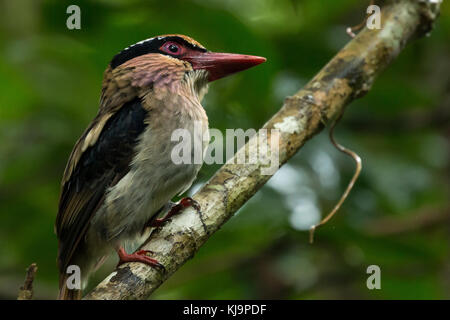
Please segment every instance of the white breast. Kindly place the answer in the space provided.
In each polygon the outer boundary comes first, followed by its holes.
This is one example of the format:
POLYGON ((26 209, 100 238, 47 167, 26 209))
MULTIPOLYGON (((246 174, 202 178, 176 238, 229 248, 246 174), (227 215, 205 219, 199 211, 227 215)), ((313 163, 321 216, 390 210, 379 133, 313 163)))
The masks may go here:
POLYGON ((177 129, 183 129, 191 135, 191 141, 183 140, 183 143, 190 143, 191 153, 195 152, 194 147, 200 145, 202 161, 209 141, 208 124, 204 110, 199 103, 193 109, 189 107, 189 113, 178 109, 175 118, 167 109, 149 111, 149 124, 144 132, 136 149, 136 155, 132 163, 130 171, 113 187, 109 190, 103 206, 96 214, 92 222, 94 229, 107 231, 107 235, 102 235, 106 240, 117 239, 131 239, 141 232, 144 225, 155 213, 176 195, 185 191, 192 185, 202 164, 188 163, 175 164, 172 158, 172 149, 180 146, 180 141, 171 141, 172 133, 177 129), (196 124, 200 124, 201 128, 195 128, 196 124))

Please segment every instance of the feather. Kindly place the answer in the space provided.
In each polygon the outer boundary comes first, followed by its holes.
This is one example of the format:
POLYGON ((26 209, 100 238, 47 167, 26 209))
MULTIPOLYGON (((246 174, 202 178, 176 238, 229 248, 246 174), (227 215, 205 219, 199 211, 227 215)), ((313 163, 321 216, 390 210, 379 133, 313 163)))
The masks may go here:
POLYGON ((141 134, 146 126, 145 120, 148 112, 143 108, 139 97, 122 105, 118 112, 97 117, 76 145, 72 154, 80 154, 77 162, 74 156, 70 158, 68 167, 72 167, 71 173, 63 183, 58 215, 55 226, 57 235, 59 239, 58 263, 60 270, 65 270, 76 252, 80 241, 85 235, 90 219, 103 202, 108 188, 113 186, 129 171, 129 167, 134 155, 134 148, 141 134), (86 141, 96 136, 95 143, 86 141), (82 151, 84 145, 89 145, 86 149, 82 151), (71 161, 76 163, 71 165, 71 161))

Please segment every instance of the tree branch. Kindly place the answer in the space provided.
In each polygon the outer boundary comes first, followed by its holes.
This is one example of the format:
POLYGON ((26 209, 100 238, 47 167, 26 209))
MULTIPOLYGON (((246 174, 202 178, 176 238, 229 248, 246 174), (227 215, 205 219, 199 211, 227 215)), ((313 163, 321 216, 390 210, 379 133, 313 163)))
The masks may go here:
POLYGON ((388 217, 384 217, 371 222, 370 225, 366 227, 366 234, 373 236, 383 236, 383 237, 408 233, 419 230, 430 229, 433 227, 448 226, 448 222, 450 219, 450 207, 446 207, 442 208, 425 208, 421 209, 416 212, 409 213, 406 217, 398 218, 388 217))
POLYGON ((24 285, 20 288, 17 300, 31 300, 33 297, 33 282, 38 268, 37 267, 36 263, 33 263, 28 267, 25 280, 24 285))
MULTIPOLYGON (((153 257, 159 260, 166 268, 166 272, 138 263, 127 263, 119 267, 86 296, 85 299, 145 299, 172 274, 197 252, 202 245, 250 198, 271 178, 261 172, 267 165, 266 159, 270 158, 271 134, 270 129, 279 129, 279 160, 282 165, 299 150, 307 140, 322 130, 324 126, 337 117, 351 101, 362 96, 369 91, 375 78, 400 52, 409 41, 430 31, 433 23, 439 12, 439 4, 432 0, 392 0, 382 10, 382 30, 364 29, 351 41, 302 89, 294 95, 286 99, 282 108, 264 125, 263 129, 269 129, 265 142, 270 148, 255 164, 238 165, 229 160, 193 197, 201 206, 201 214, 190 207, 163 226, 154 230, 143 248, 154 252, 153 257)), ((239 150, 233 159, 239 156, 253 154, 257 151, 252 143, 255 135, 245 147, 239 150)))

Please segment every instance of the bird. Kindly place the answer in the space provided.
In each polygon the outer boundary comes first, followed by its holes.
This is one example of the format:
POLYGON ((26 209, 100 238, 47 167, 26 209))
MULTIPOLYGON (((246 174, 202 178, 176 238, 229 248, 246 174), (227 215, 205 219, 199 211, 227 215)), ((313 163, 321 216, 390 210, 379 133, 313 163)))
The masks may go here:
MULTIPOLYGON (((156 268, 165 268, 157 260, 150 257, 151 252, 140 250, 129 254, 125 249, 125 244, 139 241, 150 228, 159 226, 190 205, 199 210, 198 204, 190 198, 182 198, 176 205, 170 201, 175 197, 181 195, 192 185, 202 165, 198 163, 175 163, 171 157, 171 151, 177 142, 171 141, 171 132, 180 128, 192 134, 195 125, 199 125, 208 138, 208 118, 201 102, 208 90, 209 83, 265 62, 266 58, 249 55, 212 52, 190 37, 179 34, 167 34, 140 41, 122 50, 113 57, 104 72, 98 113, 75 144, 67 162, 62 179, 58 210, 55 223, 55 231, 58 241, 57 261, 59 272, 59 299, 75 300, 80 299, 89 277, 111 253, 117 252, 120 264, 127 262, 140 262, 156 268), (75 265, 80 269, 81 286, 75 287, 68 285, 69 276, 68 267, 75 265)), ((197 135, 192 139, 198 139, 204 155, 209 141, 197 135)))

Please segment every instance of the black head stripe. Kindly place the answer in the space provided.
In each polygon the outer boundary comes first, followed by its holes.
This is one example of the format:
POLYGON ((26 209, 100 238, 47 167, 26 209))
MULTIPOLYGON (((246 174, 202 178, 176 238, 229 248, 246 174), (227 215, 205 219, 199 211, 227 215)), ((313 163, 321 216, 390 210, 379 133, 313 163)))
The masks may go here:
POLYGON ((136 57, 147 54, 151 53, 155 53, 168 54, 159 50, 159 49, 165 42, 170 41, 175 41, 186 46, 191 48, 195 50, 206 52, 206 49, 198 46, 187 41, 183 38, 178 36, 167 36, 163 37, 156 37, 144 40, 130 46, 126 48, 114 56, 110 64, 111 68, 113 69, 122 64, 136 57))
POLYGON ((116 55, 113 58, 110 64, 112 69, 113 69, 122 64, 138 56, 144 55, 150 53, 158 53, 159 49, 163 42, 157 38, 149 38, 151 39, 144 40, 130 46, 124 49, 116 55))

